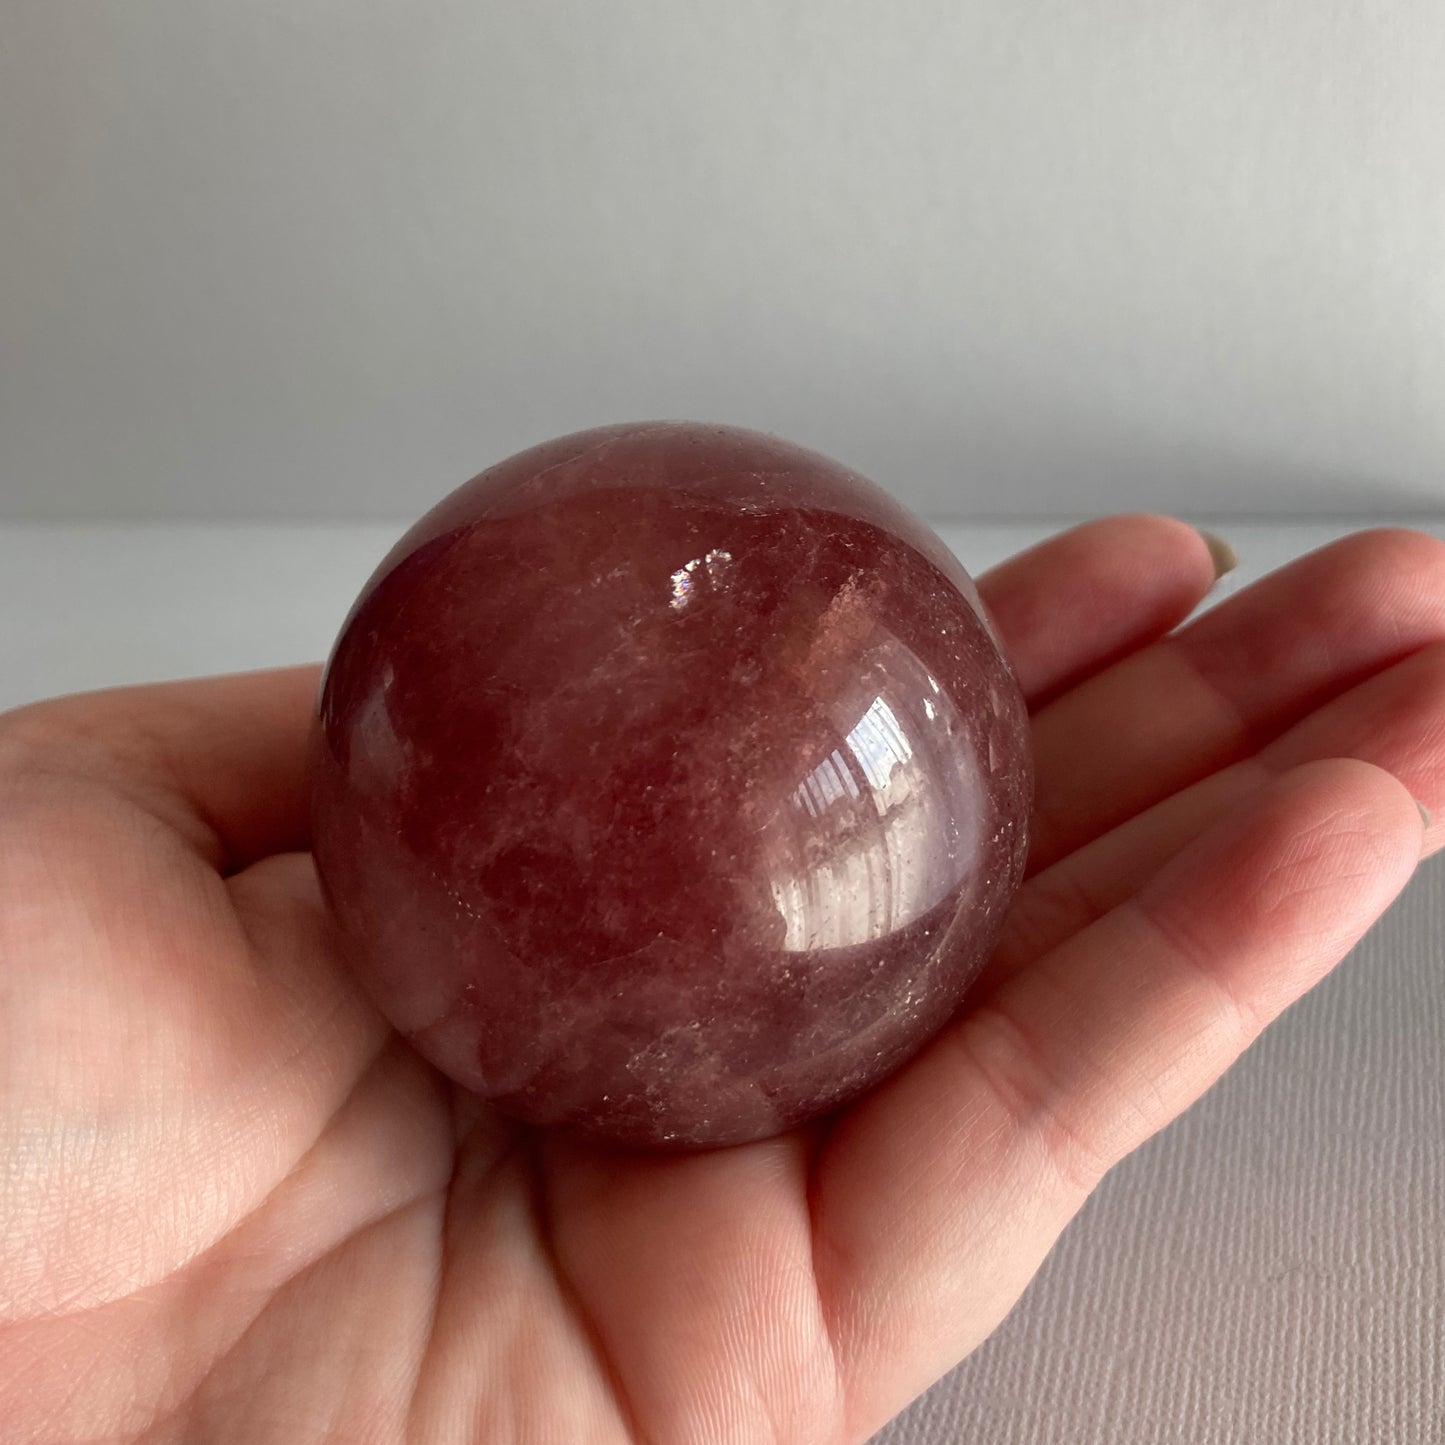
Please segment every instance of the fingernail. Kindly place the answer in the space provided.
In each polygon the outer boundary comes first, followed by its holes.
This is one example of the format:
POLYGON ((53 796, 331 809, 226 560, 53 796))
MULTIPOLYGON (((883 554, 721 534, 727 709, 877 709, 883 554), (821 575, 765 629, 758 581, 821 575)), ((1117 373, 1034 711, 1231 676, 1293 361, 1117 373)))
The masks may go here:
POLYGON ((1216 580, 1235 569, 1238 564, 1238 554, 1232 545, 1220 536, 1204 528, 1197 528, 1208 548, 1214 567, 1216 580))
POLYGON ((1421 817, 1424 826, 1427 830, 1432 824, 1432 815, 1423 802, 1415 798, 1416 805, 1421 817))

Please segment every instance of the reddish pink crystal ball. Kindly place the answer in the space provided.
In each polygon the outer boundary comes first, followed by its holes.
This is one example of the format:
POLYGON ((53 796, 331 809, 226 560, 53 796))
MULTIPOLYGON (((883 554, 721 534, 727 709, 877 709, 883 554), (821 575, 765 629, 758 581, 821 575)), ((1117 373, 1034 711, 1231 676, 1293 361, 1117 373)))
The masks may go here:
POLYGON ((715 425, 659 423, 602 427, 535 446, 481 473, 421 519, 382 562, 351 611, 326 669, 312 754, 313 843, 322 882, 360 977, 387 1016, 439 1069, 508 1114, 633 1145, 679 1147, 733 1143, 774 1134, 855 1097, 903 1063, 947 1020, 992 947, 1023 870, 1032 779, 1025 704, 967 575, 935 535, 869 482, 822 456, 762 434, 715 425))

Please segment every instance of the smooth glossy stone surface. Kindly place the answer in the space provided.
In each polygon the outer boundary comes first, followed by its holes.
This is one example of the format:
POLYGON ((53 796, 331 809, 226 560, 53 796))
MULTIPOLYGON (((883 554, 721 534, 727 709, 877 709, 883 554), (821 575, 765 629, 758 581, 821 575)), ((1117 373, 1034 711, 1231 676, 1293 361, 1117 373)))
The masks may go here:
POLYGON ((466 484, 414 527, 379 567, 353 609, 326 669, 313 750, 313 843, 324 886, 365 984, 394 1023, 448 1075, 518 1117, 648 1146, 716 1145, 769 1135, 854 1097, 902 1063, 945 1022, 991 948, 1023 869, 1032 781, 1025 708, 965 573, 937 537, 872 485, 828 459, 767 436, 714 425, 625 425, 568 436, 512 457, 466 484))

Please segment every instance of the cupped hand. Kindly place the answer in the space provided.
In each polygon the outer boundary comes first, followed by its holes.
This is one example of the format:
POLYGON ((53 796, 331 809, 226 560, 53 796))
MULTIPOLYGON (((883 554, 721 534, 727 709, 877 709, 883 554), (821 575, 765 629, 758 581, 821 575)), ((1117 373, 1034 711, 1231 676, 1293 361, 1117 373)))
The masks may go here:
POLYGON ((100 693, 38 705, 0 718, 0 1430, 6 1442, 651 1442, 655 1445, 861 1441, 990 1334, 1104 1172, 1193 1101, 1278 1013, 1335 965, 1403 887, 1429 843, 1414 801, 1445 802, 1445 545, 1408 530, 1362 532, 1291 564, 1181 627, 1215 577, 1200 534, 1170 518, 1130 515, 1077 527, 1006 563, 979 581, 1031 705, 1038 786, 1030 869, 997 953, 957 1019, 905 1069, 836 1119, 776 1140, 690 1157, 622 1155, 511 1125, 450 1088, 394 1034, 347 978, 306 850, 303 747, 318 676, 312 668, 100 693))

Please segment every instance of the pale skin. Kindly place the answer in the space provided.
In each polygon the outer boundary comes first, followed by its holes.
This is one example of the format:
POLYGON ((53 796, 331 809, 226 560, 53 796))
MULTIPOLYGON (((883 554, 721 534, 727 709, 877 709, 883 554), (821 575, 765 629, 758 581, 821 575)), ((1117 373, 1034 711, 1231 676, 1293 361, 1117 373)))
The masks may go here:
POLYGON ((41 704, 0 718, 0 1417, 5 1441, 606 1443, 824 1445, 863 1440, 990 1335, 1105 1171, 1194 1101, 1281 1011, 1329 972, 1395 898, 1435 839, 1416 806, 1445 807, 1445 545, 1404 529, 1359 534, 1303 559, 1184 623, 1215 577, 1201 536, 1173 518, 1125 515, 1064 533, 979 579, 1033 712, 1039 789, 1030 870, 997 953, 960 1015, 911 1065, 827 1125, 751 1146, 689 1156, 628 1156, 515 1127, 453 1090, 399 1040, 349 980, 305 851, 303 745, 318 677, 314 667, 100 693, 41 704))

